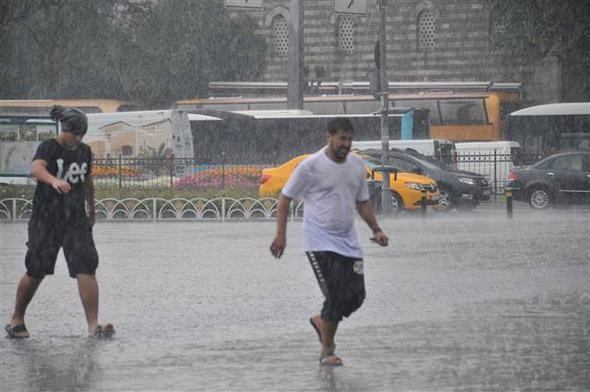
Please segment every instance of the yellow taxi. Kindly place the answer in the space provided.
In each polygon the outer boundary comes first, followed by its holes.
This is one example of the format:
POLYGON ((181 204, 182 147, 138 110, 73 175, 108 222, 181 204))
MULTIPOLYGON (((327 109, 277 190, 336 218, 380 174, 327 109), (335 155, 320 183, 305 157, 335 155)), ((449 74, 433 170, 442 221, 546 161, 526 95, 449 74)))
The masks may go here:
MULTIPOLYGON (((406 172, 399 172, 396 174, 390 172, 390 186, 393 205, 395 210, 405 209, 410 210, 421 208, 422 191, 424 190, 426 194, 426 205, 438 205, 440 194, 436 182, 430 178, 425 176, 406 172)), ((296 157, 277 167, 263 169, 260 180, 259 195, 263 197, 277 196, 294 170, 309 154, 305 154, 296 157)), ((365 169, 367 173, 367 179, 379 183, 383 177, 382 173, 373 171, 376 165, 365 159, 365 169)))

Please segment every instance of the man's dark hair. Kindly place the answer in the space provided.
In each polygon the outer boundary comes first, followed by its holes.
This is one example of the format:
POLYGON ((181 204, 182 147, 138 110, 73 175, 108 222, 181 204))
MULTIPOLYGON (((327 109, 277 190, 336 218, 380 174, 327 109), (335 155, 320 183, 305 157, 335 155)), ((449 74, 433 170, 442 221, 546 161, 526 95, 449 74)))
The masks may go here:
POLYGON ((86 134, 87 130, 88 123, 86 114, 76 108, 64 107, 57 105, 53 107, 50 113, 51 118, 56 121, 60 121, 62 126, 62 131, 67 132, 78 134, 86 134))
POLYGON ((336 134, 339 130, 342 131, 354 133, 354 128, 350 119, 343 117, 336 117, 328 122, 327 126, 327 130, 330 135, 336 134))

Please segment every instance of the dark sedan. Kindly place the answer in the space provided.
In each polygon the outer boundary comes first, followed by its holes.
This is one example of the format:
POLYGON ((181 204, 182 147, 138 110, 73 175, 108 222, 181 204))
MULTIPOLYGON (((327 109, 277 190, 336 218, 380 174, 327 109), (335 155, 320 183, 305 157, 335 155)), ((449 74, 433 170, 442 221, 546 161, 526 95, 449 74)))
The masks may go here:
MULTIPOLYGON (((400 171, 411 172, 424 175, 429 177, 436 181, 440 190, 440 196, 439 209, 445 210, 450 209, 455 207, 461 209, 472 209, 478 205, 483 201, 489 201, 490 197, 490 186, 485 177, 479 174, 455 169, 446 165, 440 161, 427 157, 412 150, 399 150, 393 149, 388 152, 389 161, 389 165, 399 169, 400 171)), ((373 156, 379 157, 379 150, 370 150, 373 156)))
POLYGON ((566 203, 590 203, 590 152, 571 152, 552 155, 530 166, 522 168, 515 168, 511 170, 508 177, 507 190, 512 190, 514 200, 527 201, 534 209, 545 209, 553 204, 566 203))

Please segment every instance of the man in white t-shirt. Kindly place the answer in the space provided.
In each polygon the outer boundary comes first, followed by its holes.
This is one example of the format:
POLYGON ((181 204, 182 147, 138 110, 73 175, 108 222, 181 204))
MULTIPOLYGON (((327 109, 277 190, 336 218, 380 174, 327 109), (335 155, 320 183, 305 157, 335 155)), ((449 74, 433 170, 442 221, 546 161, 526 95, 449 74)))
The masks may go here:
POLYGON ((304 201, 303 237, 303 245, 325 298, 321 313, 311 317, 310 322, 316 331, 322 345, 320 360, 322 365, 337 366, 342 365, 342 361, 335 353, 334 339, 339 322, 345 317, 349 316, 360 307, 365 297, 362 252, 354 227, 355 209, 373 232, 373 240, 381 246, 387 246, 388 238, 379 226, 370 203, 363 161, 359 156, 349 154, 354 134, 354 129, 349 119, 339 117, 331 120, 327 127, 327 145, 321 150, 302 161, 290 177, 282 191, 278 202, 277 217, 277 232, 270 248, 271 252, 275 257, 280 258, 286 246, 286 233, 287 217, 290 203, 293 197, 304 201))

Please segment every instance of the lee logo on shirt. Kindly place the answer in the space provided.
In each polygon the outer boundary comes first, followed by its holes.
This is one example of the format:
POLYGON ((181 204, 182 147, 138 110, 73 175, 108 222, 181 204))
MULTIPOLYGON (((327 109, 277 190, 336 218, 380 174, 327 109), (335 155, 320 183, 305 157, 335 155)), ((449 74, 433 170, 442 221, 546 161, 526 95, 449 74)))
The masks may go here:
POLYGON ((75 162, 71 163, 64 175, 64 160, 60 158, 57 161, 58 169, 57 178, 67 181, 70 183, 75 184, 79 182, 79 181, 84 182, 85 176, 87 173, 87 163, 84 162, 80 165, 75 162))

